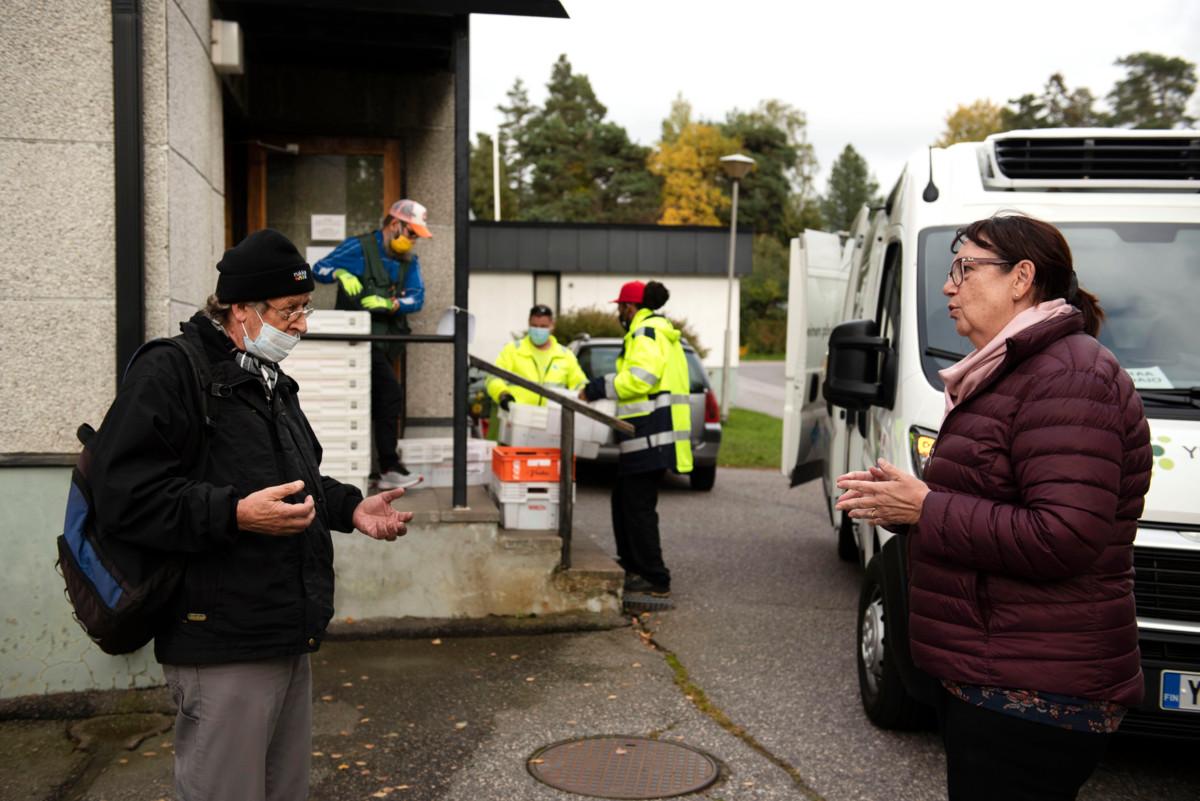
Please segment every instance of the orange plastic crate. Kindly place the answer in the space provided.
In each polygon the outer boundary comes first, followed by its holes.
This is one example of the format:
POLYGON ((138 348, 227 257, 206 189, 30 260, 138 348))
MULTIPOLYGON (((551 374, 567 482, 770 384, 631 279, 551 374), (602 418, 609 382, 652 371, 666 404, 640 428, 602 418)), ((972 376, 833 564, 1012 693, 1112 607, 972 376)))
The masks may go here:
POLYGON ((493 449, 492 462, 493 473, 500 481, 545 482, 559 481, 561 456, 559 448, 537 448, 510 446, 498 446, 493 449))

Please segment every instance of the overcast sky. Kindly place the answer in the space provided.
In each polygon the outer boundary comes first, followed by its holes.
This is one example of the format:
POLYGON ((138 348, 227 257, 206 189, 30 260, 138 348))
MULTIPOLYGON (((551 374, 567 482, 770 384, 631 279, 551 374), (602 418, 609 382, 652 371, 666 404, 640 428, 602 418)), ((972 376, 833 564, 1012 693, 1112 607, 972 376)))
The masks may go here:
MULTIPOLYGON (((986 2, 938 0, 837 2, 665 0, 563 0, 570 20, 474 15, 471 20, 471 131, 492 130, 501 119, 495 108, 518 75, 526 82, 532 102, 542 103, 553 62, 565 52, 576 71, 587 74, 610 119, 624 126, 634 141, 653 146, 674 96, 682 92, 698 118, 720 120, 733 108, 750 109, 766 98, 778 98, 807 113, 809 135, 821 167, 816 189, 824 191, 828 167, 848 142, 866 158, 885 192, 896 179, 908 155, 939 137, 946 114, 958 104, 985 97, 1000 104, 1027 92, 1038 93, 1051 73, 1062 72, 1069 88, 1085 86, 1101 99, 1124 72, 1112 64, 1117 57, 1144 50, 1200 62, 1200 3, 1190 0, 1094 0, 1088 3, 1053 0, 986 2)), ((1200 98, 1193 97, 1191 113, 1200 117, 1200 98)))

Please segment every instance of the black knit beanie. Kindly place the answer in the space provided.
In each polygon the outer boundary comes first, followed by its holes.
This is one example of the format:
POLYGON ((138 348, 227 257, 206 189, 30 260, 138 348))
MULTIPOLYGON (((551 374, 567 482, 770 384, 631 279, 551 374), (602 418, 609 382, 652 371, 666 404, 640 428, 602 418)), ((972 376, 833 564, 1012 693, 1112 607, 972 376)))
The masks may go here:
POLYGON ((291 241, 274 229, 264 229, 252 233, 236 246, 226 251, 217 266, 219 273, 216 290, 218 300, 223 303, 252 302, 313 292, 315 285, 310 268, 291 241))

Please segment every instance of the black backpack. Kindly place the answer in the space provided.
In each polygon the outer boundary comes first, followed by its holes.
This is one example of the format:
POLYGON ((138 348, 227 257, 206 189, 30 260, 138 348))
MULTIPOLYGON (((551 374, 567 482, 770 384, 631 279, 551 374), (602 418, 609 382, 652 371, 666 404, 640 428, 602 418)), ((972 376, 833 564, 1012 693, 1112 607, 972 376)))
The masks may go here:
MULTIPOLYGON (((73 607, 75 619, 104 652, 115 655, 133 652, 154 638, 183 575, 184 559, 181 555, 158 551, 127 543, 98 530, 95 523, 91 469, 97 432, 85 422, 76 433, 83 446, 73 471, 66 508, 64 533, 57 538, 58 567, 66 583, 66 594, 73 607)), ((150 348, 164 345, 176 347, 187 356, 197 389, 197 404, 204 421, 197 446, 186 462, 202 470, 212 424, 206 396, 213 383, 208 360, 196 345, 181 335, 147 341, 134 355, 129 365, 150 348)))

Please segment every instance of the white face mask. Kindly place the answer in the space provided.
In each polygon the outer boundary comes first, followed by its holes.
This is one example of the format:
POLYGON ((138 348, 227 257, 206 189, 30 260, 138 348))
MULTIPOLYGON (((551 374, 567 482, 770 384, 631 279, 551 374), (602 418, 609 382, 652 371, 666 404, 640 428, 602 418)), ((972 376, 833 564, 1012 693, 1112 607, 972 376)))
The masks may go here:
POLYGON ((280 330, 265 322, 260 314, 255 310, 261 322, 262 326, 257 339, 250 337, 243 322, 244 342, 245 350, 252 355, 267 362, 277 363, 285 359, 296 344, 300 341, 300 337, 292 335, 280 330))

